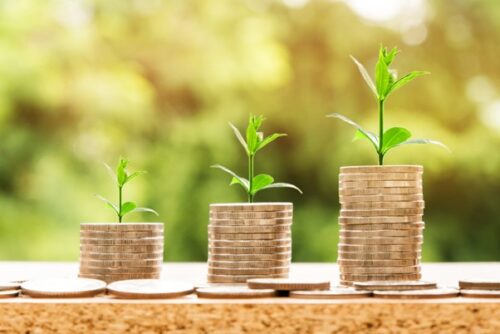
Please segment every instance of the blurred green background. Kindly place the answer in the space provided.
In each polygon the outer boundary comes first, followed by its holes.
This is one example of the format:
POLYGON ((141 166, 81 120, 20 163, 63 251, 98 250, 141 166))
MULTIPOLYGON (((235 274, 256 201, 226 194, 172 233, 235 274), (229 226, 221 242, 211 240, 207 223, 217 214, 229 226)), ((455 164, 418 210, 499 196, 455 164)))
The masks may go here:
MULTIPOLYGON (((340 121, 325 118, 326 113, 341 112, 371 129, 376 130, 376 103, 348 55, 353 55, 373 70, 380 42, 403 50, 393 65, 402 74, 416 69, 433 72, 395 93, 386 105, 386 126, 405 126, 417 137, 430 137, 447 143, 453 154, 433 146, 409 146, 392 151, 385 160, 389 164, 423 164, 426 203, 424 261, 500 260, 500 6, 496 0, 468 1, 385 1, 228 0, 150 1, 98 0, 0 1, 0 260, 77 260, 79 249, 79 222, 116 220, 112 212, 94 197, 95 192, 112 199, 117 192, 101 162, 115 165, 121 154, 131 160, 130 169, 144 169, 150 172, 127 186, 126 197, 158 210, 165 225, 165 260, 170 261, 206 260, 207 250, 208 203, 246 200, 240 188, 228 186, 228 176, 208 166, 218 162, 244 174, 246 163, 244 153, 227 125, 228 120, 243 128, 250 113, 265 115, 264 131, 290 134, 262 151, 257 159, 257 171, 272 174, 277 180, 295 183, 305 192, 302 196, 290 190, 268 191, 258 195, 258 201, 294 201, 293 256, 295 261, 335 261, 338 229, 338 170, 341 165, 376 164, 376 155, 368 142, 351 142, 354 130, 340 121)), ((129 215, 128 221, 155 221, 156 216, 129 215)))

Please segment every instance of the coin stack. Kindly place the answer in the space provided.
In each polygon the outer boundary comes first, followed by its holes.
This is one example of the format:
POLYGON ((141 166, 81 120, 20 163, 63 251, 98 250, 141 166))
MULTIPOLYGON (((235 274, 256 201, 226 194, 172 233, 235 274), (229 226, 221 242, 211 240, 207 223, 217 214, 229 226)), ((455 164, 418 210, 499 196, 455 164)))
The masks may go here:
POLYGON ((80 226, 80 268, 79 277, 99 279, 108 282, 122 280, 148 278, 159 278, 161 273, 163 258, 163 223, 85 223, 80 226))
POLYGON ((244 283, 251 278, 284 278, 288 277, 291 258, 291 228, 293 217, 293 203, 232 203, 228 204, 210 204, 210 223, 208 227, 209 250, 208 261, 208 283, 244 283))
POLYGON ((423 166, 402 165, 400 166, 363 166, 341 167, 339 181, 339 195, 341 206, 339 219, 340 229, 340 235, 338 249, 338 263, 340 271, 340 277, 342 285, 351 285, 356 281, 384 281, 419 280, 421 276, 420 263, 424 224, 422 220, 424 207, 422 188, 423 166))

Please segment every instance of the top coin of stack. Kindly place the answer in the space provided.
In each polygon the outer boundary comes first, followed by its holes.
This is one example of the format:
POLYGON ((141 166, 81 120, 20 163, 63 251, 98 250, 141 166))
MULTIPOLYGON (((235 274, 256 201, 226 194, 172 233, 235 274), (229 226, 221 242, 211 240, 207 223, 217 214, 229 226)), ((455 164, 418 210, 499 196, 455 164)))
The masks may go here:
POLYGON ((210 204, 210 223, 208 227, 209 250, 208 263, 208 283, 245 283, 247 279, 262 277, 288 277, 291 255, 291 228, 293 217, 293 203, 231 203, 227 204, 210 204))
POLYGON ((163 258, 163 223, 108 223, 96 224, 90 223, 81 225, 80 232, 80 277, 99 279, 108 282, 130 279, 153 278, 159 278, 161 273, 163 258))
POLYGON ((424 207, 422 188, 423 166, 353 166, 351 167, 342 167, 339 179, 339 194, 341 209, 339 218, 340 232, 338 251, 338 261, 342 283, 349 286, 355 281, 386 281, 417 280, 421 278, 420 269, 421 249, 423 241, 423 232, 424 224, 422 220, 424 207))

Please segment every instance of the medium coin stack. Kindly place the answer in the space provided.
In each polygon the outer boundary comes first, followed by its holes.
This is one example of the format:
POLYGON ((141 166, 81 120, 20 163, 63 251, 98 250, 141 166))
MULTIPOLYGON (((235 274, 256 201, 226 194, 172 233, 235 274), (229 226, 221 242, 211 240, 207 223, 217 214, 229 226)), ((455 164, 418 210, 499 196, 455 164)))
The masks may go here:
POLYGON ((152 279, 160 277, 163 260, 163 223, 85 223, 80 226, 80 266, 79 277, 99 279, 109 283, 115 281, 133 279, 152 279))
POLYGON ((210 223, 208 227, 208 275, 207 279, 209 283, 243 283, 252 278, 288 278, 291 259, 291 228, 293 217, 293 203, 231 203, 227 204, 210 204, 210 223))
POLYGON ((351 285, 356 281, 398 281, 419 280, 421 276, 420 263, 424 224, 422 220, 424 208, 424 202, 422 188, 423 166, 401 165, 399 166, 363 166, 341 167, 339 181, 339 195, 341 207, 339 219, 340 229, 340 235, 338 249, 338 263, 340 271, 340 280, 343 285, 351 285))

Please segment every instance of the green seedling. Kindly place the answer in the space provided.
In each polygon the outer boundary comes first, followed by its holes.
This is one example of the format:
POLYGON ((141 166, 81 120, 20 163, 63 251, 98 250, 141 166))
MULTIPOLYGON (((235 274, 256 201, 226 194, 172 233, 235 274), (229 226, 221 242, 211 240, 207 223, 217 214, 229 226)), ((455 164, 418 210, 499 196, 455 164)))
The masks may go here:
POLYGON ((149 212, 154 214, 158 216, 158 214, 155 210, 148 208, 141 207, 137 207, 136 203, 129 201, 123 203, 123 189, 125 185, 133 179, 138 176, 146 173, 145 171, 136 171, 129 174, 127 170, 128 160, 126 159, 120 158, 118 165, 115 173, 109 165, 104 164, 112 178, 116 181, 116 185, 118 186, 118 203, 117 205, 108 200, 100 195, 95 196, 102 201, 112 209, 117 214, 118 218, 118 222, 121 223, 124 216, 130 213, 135 212, 149 212))
POLYGON ((248 126, 246 132, 246 141, 238 129, 233 124, 229 123, 236 137, 243 147, 248 157, 248 179, 245 178, 238 175, 222 165, 213 165, 211 167, 220 169, 232 176, 232 179, 230 185, 238 184, 243 187, 248 197, 248 202, 251 203, 254 201, 254 196, 260 191, 273 188, 291 188, 296 190, 301 193, 303 192, 293 184, 278 182, 280 183, 274 183, 274 178, 267 174, 262 174, 254 175, 254 162, 256 153, 280 137, 286 136, 286 134, 278 133, 273 134, 266 137, 259 130, 264 120, 263 116, 250 116, 248 126))
POLYGON ((351 56, 363 78, 375 96, 378 103, 379 121, 379 135, 364 129, 358 124, 347 117, 337 113, 326 116, 338 118, 356 128, 354 140, 361 139, 366 139, 372 143, 378 155, 379 164, 383 166, 384 158, 388 151, 398 146, 413 144, 433 144, 448 149, 444 144, 438 141, 430 139, 411 139, 411 132, 407 129, 400 127, 394 127, 384 130, 384 109, 387 98, 395 91, 404 86, 416 78, 430 73, 423 71, 413 71, 398 79, 396 71, 389 68, 399 51, 396 47, 389 51, 386 47, 380 46, 378 59, 375 70, 375 84, 365 68, 357 59, 351 56))

